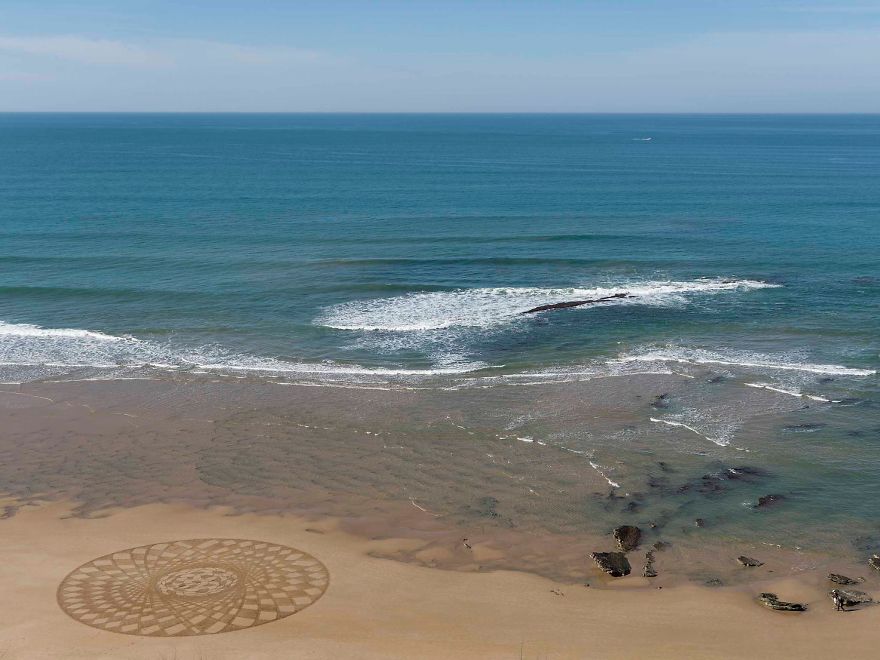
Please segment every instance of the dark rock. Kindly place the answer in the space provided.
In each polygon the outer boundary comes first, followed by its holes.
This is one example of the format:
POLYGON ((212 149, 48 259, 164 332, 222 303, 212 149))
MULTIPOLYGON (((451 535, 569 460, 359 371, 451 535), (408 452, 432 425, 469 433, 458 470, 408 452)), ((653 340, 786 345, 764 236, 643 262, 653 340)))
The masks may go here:
POLYGON ((701 528, 705 527, 705 520, 701 518, 697 518, 694 522, 695 526, 701 528))
POLYGON ((875 554, 870 558, 868 562, 871 567, 879 571, 880 571, 880 556, 875 554))
POLYGON ((630 525, 624 525, 618 527, 613 530, 613 536, 620 550, 626 552, 635 549, 639 544, 641 536, 641 531, 638 527, 630 525))
POLYGON ((725 474, 726 478, 730 480, 738 480, 753 481, 759 478, 768 476, 770 474, 765 470, 751 466, 735 466, 728 469, 725 474))
POLYGON ((786 499, 782 494, 769 494, 758 498, 758 501, 754 508, 759 509, 769 508, 778 504, 786 499))
POLYGON ((717 578, 711 578, 707 580, 703 583, 707 586, 716 587, 723 586, 723 581, 717 578))
POLYGON ((830 573, 827 577, 831 581, 837 584, 846 585, 851 585, 858 584, 860 581, 853 579, 841 574, 830 573))
POLYGON ((648 551, 645 556, 646 560, 645 566, 643 570, 643 576, 647 578, 652 578, 657 576, 657 572, 654 566, 655 557, 653 551, 648 551))
POLYGON ((666 392, 655 397, 650 405, 656 409, 665 409, 669 408, 669 402, 668 398, 669 396, 666 392))
POLYGON ((756 559, 745 556, 739 556, 737 559, 738 563, 745 567, 758 567, 763 565, 763 562, 756 559))
POLYGON ((815 431, 825 427, 827 425, 820 423, 803 423, 805 424, 791 425, 783 427, 783 430, 787 432, 798 433, 807 433, 815 431))
POLYGON ((674 470, 664 461, 659 461, 657 464, 663 472, 671 472, 674 470))
POLYGON ((622 577, 630 574, 631 570, 630 564, 624 553, 620 552, 595 552, 590 555, 600 569, 614 577, 622 577))
POLYGON ((496 498, 490 496, 479 498, 476 507, 474 507, 476 514, 484 517, 495 518, 499 517, 500 514, 495 510, 499 502, 496 498))
POLYGON ((595 299, 581 300, 541 305, 525 311, 520 314, 530 314, 544 311, 576 307, 591 304, 599 303, 616 299, 635 297, 628 293, 623 292, 595 299))
POLYGON ((765 592, 760 594, 759 600, 763 604, 771 609, 781 611, 806 611, 807 608, 805 604, 783 601, 779 600, 776 594, 767 592, 765 592))
POLYGON ((836 596, 844 606, 855 606, 873 602, 871 597, 866 593, 858 590, 836 589, 832 589, 829 594, 834 602, 836 596))
POLYGON ((706 381, 711 384, 715 384, 723 382, 726 378, 722 375, 716 375, 711 377, 706 381))
POLYGON ((655 542, 652 547, 656 550, 663 551, 672 545, 668 542, 660 540, 655 542))

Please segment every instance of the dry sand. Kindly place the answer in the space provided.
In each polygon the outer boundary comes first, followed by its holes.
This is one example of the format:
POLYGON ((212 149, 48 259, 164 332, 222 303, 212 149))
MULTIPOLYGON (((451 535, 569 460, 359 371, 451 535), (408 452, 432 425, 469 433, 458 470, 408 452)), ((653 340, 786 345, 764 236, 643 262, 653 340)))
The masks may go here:
POLYGON ((370 541, 341 532, 331 518, 316 522, 292 516, 229 515, 228 511, 157 504, 117 510, 99 518, 70 517, 71 505, 59 502, 23 508, 17 515, 0 521, 0 591, 3 603, 0 630, 0 655, 4 660, 44 658, 175 658, 179 659, 300 658, 786 658, 873 657, 880 643, 880 606, 846 613, 835 612, 826 594, 829 585, 816 576, 719 589, 683 585, 658 589, 643 578, 627 577, 604 589, 557 583, 534 575, 511 572, 472 573, 433 569, 369 556, 378 549, 384 551, 407 540, 370 541), (288 545, 313 554, 329 568, 331 586, 320 600, 293 616, 251 629, 213 635, 181 638, 135 637, 94 629, 69 618, 56 603, 57 584, 76 566, 109 552, 161 541, 206 537, 250 538, 288 545), (802 599, 812 606, 807 613, 776 613, 757 605, 755 595, 762 590, 774 590, 786 599, 802 599))

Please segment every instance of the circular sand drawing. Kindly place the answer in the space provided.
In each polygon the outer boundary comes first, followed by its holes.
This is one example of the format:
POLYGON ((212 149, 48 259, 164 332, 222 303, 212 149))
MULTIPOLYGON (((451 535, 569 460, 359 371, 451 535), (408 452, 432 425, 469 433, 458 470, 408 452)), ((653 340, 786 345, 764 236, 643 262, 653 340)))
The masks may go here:
POLYGON ((324 594, 329 582, 328 570, 314 557, 293 548, 259 541, 230 539, 195 539, 153 544, 115 552, 84 564, 68 575, 58 588, 58 603, 70 617, 93 627, 126 634, 153 636, 181 636, 220 633, 252 627, 286 617, 310 605, 324 594))

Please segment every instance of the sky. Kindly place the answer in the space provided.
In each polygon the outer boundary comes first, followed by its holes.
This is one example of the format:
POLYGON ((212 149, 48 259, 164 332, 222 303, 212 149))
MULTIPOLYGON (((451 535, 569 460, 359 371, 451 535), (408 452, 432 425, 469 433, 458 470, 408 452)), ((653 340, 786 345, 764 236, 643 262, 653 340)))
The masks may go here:
POLYGON ((774 1, 722 0, 468 0, 0 0, 0 111, 365 112, 880 112, 880 0, 780 0, 774 1))

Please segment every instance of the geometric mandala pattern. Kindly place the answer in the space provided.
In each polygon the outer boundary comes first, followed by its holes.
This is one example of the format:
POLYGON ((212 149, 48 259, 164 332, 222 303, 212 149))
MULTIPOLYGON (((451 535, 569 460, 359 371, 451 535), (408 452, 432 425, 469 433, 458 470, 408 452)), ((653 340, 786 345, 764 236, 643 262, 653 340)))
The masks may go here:
POLYGON ((249 628, 289 616, 310 605, 323 595, 329 583, 327 568, 311 555, 286 546, 250 540, 224 539, 196 539, 153 544, 116 552, 86 563, 69 574, 59 586, 57 596, 60 607, 71 617, 93 627, 126 634, 152 636, 181 636, 211 634, 249 628))

